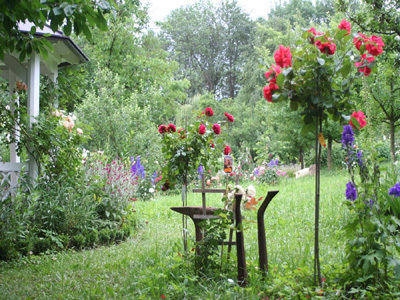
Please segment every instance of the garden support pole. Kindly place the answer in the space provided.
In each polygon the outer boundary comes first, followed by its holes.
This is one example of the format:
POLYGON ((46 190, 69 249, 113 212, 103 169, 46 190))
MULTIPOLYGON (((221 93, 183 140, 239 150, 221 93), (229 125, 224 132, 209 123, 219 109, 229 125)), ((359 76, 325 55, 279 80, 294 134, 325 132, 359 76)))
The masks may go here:
POLYGON ((258 235, 259 261, 259 267, 262 272, 263 276, 268 273, 268 260, 266 244, 265 228, 264 219, 264 214, 269 204, 272 200, 274 197, 279 191, 269 191, 258 211, 257 214, 258 235))

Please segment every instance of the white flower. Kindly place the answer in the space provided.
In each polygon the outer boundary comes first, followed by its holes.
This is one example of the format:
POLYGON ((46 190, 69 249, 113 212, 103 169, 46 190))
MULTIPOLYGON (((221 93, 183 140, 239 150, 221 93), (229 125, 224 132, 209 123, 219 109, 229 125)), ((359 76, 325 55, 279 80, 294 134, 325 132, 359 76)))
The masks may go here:
POLYGON ((155 189, 154 191, 154 188, 150 188, 149 191, 150 193, 154 193, 155 189))
POLYGON ((256 195, 256 191, 253 185, 250 185, 247 189, 247 195, 251 197, 255 197, 256 195))

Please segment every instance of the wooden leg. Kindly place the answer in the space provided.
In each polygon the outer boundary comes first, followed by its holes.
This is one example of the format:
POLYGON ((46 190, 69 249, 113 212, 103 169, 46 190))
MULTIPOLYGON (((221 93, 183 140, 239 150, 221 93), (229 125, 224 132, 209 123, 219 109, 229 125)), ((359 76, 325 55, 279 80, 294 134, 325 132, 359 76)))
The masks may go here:
POLYGON ((274 196, 279 192, 277 191, 269 191, 265 199, 259 209, 257 213, 258 234, 259 258, 259 268, 263 271, 263 275, 267 274, 268 272, 268 258, 266 244, 265 228, 264 221, 264 214, 267 207, 271 201, 274 196))
POLYGON ((247 269, 245 255, 244 242, 244 238, 242 225, 241 206, 241 202, 242 194, 236 194, 235 197, 236 201, 235 206, 235 210, 236 234, 237 252, 238 274, 238 283, 241 287, 247 285, 247 269))

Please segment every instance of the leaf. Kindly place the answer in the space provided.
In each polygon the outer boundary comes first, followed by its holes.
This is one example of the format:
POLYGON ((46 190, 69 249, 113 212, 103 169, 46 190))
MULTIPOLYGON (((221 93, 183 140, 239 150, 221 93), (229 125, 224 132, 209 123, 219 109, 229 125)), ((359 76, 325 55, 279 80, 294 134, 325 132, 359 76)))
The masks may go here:
POLYGON ((290 101, 290 108, 295 111, 298 109, 298 103, 295 101, 290 101))
POLYGON ((285 70, 280 74, 282 74, 286 77, 294 70, 290 67, 289 68, 285 70))
POLYGON ((359 130, 361 129, 361 127, 357 119, 353 117, 351 117, 352 124, 359 130))
POLYGON ((318 56, 317 61, 321 66, 325 65, 325 60, 319 57, 318 56))
POLYGON ((277 76, 276 81, 278 86, 281 87, 283 86, 284 80, 285 79, 283 74, 281 73, 277 76))

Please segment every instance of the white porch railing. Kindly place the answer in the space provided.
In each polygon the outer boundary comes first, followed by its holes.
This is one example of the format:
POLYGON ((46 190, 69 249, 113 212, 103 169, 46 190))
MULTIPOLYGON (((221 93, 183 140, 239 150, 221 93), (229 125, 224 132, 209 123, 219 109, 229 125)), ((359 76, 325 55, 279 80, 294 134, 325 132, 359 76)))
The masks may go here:
POLYGON ((28 170, 28 163, 18 163, 4 162, 0 162, 0 201, 3 201, 9 197, 15 195, 19 177, 22 171, 27 172, 28 170))

